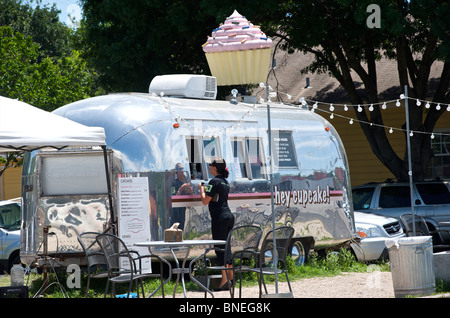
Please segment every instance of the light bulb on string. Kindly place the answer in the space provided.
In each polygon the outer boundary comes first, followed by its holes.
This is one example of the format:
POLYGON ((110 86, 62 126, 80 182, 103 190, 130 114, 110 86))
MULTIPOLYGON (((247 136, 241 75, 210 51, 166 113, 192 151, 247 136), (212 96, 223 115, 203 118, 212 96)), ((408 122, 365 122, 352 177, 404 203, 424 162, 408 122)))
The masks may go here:
MULTIPOLYGON (((343 107, 344 111, 348 111, 349 107, 357 107, 357 112, 362 112, 366 109, 364 107, 368 106, 368 111, 372 112, 374 109, 374 105, 378 105, 380 104, 366 104, 350 105, 344 104, 343 107)), ((410 98, 401 93, 398 100, 396 99, 380 103, 382 109, 384 110, 388 108, 387 104, 394 103, 398 107, 402 106, 400 99, 405 99, 410 98)), ((316 109, 322 111, 318 106, 319 101, 309 101, 304 98, 300 98, 299 102, 303 105, 308 105, 308 102, 312 104, 310 111, 314 113, 316 109)), ((191 126, 173 110, 170 105, 161 98, 162 102, 166 102, 162 105, 168 108, 174 117, 174 118, 179 119, 188 127, 191 126)), ((431 109, 434 103, 424 100, 416 99, 416 105, 419 106, 423 103, 426 109, 431 109)), ((325 106, 328 104, 329 110, 329 118, 334 120, 335 116, 333 112, 336 108, 332 103, 321 103, 325 106)), ((272 88, 268 85, 269 91, 267 103, 269 105, 273 103, 272 98, 277 97, 278 92, 269 92, 272 88)), ((362 121, 361 123, 368 124, 371 126, 376 126, 385 127, 391 135, 394 131, 393 127, 379 125, 372 123, 362 121)), ((259 96, 259 103, 255 103, 252 109, 256 109, 260 107, 259 105, 264 103, 264 98, 259 96)), ((360 120, 347 117, 349 124, 352 125, 360 120)), ((240 126, 240 122, 226 129, 233 130, 240 126)), ((248 111, 240 121, 241 123, 246 115, 250 117, 253 115, 251 111, 248 111)), ((441 110, 442 106, 438 102, 435 107, 436 110, 441 110)), ((450 112, 450 104, 444 104, 443 106, 450 112)), ((286 95, 288 99, 292 98, 291 94, 281 93, 286 95)), ((268 87, 264 83, 260 83, 260 87, 268 87)), ((431 133, 430 138, 434 140, 435 135, 431 133)), ((414 132, 410 130, 410 137, 413 137, 414 132)), ((405 130, 397 128, 395 130, 405 131, 405 130)), ((346 117, 338 115, 340 117, 346 118, 346 117)))

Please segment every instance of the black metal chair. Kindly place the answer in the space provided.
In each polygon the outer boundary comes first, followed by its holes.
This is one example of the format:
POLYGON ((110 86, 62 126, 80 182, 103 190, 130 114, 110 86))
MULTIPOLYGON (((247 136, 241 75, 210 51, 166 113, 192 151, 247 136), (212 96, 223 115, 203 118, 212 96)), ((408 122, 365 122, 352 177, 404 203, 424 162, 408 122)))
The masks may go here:
POLYGON ((203 258, 202 262, 205 269, 206 283, 208 290, 209 288, 209 283, 211 276, 208 274, 212 271, 226 271, 228 287, 232 298, 234 297, 234 286, 235 282, 234 275, 235 268, 242 265, 241 261, 257 253, 259 245, 263 232, 262 227, 251 225, 245 225, 239 226, 233 228, 228 235, 226 246, 216 246, 209 249, 203 254, 194 259, 190 264, 190 270, 193 271, 193 266, 198 263, 199 260, 203 258), (212 250, 217 250, 225 252, 225 264, 231 264, 234 266, 227 267, 226 265, 220 266, 209 265, 210 261, 207 257, 207 253, 212 250), (229 271, 233 272, 232 279, 230 279, 229 271))
MULTIPOLYGON (((164 296, 164 286, 170 279, 172 270, 169 262, 158 255, 150 254, 141 256, 138 252, 129 250, 124 242, 116 236, 111 234, 99 234, 96 238, 97 242, 102 249, 106 259, 108 270, 108 283, 111 282, 112 286, 111 296, 115 298, 115 284, 128 283, 128 288, 127 299, 130 295, 133 283, 136 282, 137 296, 139 298, 139 290, 138 283, 139 283, 142 291, 143 297, 145 297, 142 280, 146 278, 160 278, 161 283, 155 291, 154 290, 150 296, 154 295, 161 287, 163 298, 164 296), (160 273, 150 273, 142 271, 142 260, 146 258, 158 260, 160 265, 160 273), (164 282, 164 272, 163 267, 164 263, 168 265, 169 269, 169 276, 164 282), (129 267, 125 269, 124 263, 129 267)), ((105 292, 105 298, 107 294, 107 289, 105 292)))
POLYGON ((448 231, 444 230, 430 230, 426 222, 423 217, 414 214, 415 235, 413 231, 413 214, 404 214, 400 216, 400 220, 407 235, 408 236, 414 236, 412 235, 421 236, 431 236, 433 243, 433 252, 438 252, 450 250, 450 235, 448 231))
POLYGON ((234 298, 235 276, 234 276, 236 267, 243 268, 246 261, 247 261, 253 257, 254 253, 258 251, 259 244, 263 233, 262 227, 251 225, 236 226, 231 230, 227 238, 227 243, 222 251, 225 253, 225 264, 231 264, 231 267, 221 266, 210 266, 205 269, 210 270, 225 270, 227 277, 228 287, 232 298, 234 298), (229 271, 233 271, 232 280, 229 279, 229 271))
POLYGON ((91 278, 104 278, 108 277, 108 272, 106 268, 107 264, 104 254, 101 248, 97 243, 96 238, 100 233, 94 232, 84 232, 77 237, 78 241, 80 244, 85 254, 88 263, 87 267, 88 273, 87 272, 88 277, 85 297, 87 298, 89 290, 90 282, 91 278))
POLYGON ((276 275, 285 274, 290 293, 292 294, 292 290, 289 279, 286 259, 291 240, 295 230, 289 226, 282 226, 269 231, 266 235, 262 243, 261 248, 258 253, 258 262, 254 267, 240 268, 236 268, 235 272, 241 273, 250 271, 257 273, 259 286, 259 297, 262 297, 262 284, 264 287, 265 293, 268 294, 267 286, 264 279, 264 275, 276 275), (273 252, 274 251, 274 241, 276 245, 277 267, 275 271, 273 252))

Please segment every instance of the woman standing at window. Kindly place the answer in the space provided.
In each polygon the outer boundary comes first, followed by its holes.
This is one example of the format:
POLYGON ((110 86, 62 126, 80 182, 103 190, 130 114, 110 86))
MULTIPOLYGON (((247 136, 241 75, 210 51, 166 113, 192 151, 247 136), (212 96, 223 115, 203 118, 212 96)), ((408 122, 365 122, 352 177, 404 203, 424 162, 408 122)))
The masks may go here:
MULTIPOLYGON (((228 196, 230 187, 226 179, 229 175, 225 160, 220 158, 213 158, 211 163, 209 165, 209 172, 213 177, 205 188, 202 184, 199 183, 201 200, 204 205, 208 205, 211 218, 212 238, 216 240, 226 240, 230 231, 234 225, 234 217, 228 205, 228 196)), ((227 275, 226 270, 222 270, 222 278, 218 290, 228 290, 227 275)), ((225 252, 216 250, 217 260, 217 265, 221 266, 225 265, 225 252)), ((222 249, 226 246, 216 246, 222 249)), ((226 267, 231 267, 231 264, 226 264, 226 267)), ((234 279, 228 275, 229 280, 234 279)))

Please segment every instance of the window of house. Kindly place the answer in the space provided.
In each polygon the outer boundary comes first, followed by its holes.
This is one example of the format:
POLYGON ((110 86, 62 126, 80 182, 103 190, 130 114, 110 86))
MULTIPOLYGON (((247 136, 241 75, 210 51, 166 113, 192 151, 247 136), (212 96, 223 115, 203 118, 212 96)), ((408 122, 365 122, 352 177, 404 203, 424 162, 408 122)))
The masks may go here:
POLYGON ((428 168, 427 175, 428 178, 433 179, 438 177, 441 178, 450 178, 450 131, 440 131, 436 134, 434 139, 432 139, 431 144, 432 149, 434 155, 430 161, 428 168))

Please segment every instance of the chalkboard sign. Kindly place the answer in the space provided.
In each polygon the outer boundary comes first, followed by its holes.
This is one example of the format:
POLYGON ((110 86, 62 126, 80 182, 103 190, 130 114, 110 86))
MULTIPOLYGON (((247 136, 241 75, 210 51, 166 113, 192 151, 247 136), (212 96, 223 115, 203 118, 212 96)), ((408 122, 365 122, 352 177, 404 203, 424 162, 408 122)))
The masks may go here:
POLYGON ((279 168, 297 168, 298 166, 296 156, 295 149, 292 137, 292 131, 272 131, 272 149, 273 161, 275 165, 279 168))

